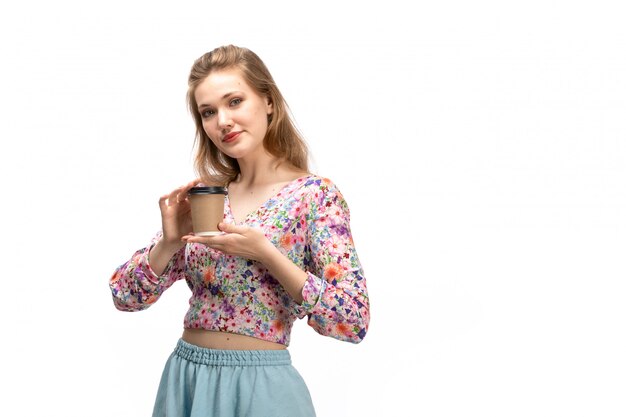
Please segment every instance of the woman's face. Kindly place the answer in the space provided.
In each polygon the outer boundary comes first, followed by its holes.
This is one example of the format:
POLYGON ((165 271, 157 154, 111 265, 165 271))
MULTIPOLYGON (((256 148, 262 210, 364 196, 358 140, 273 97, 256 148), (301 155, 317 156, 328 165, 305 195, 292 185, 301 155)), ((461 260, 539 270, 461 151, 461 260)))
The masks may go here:
POLYGON ((229 156, 236 159, 253 156, 259 152, 263 152, 263 142, 268 126, 268 115, 272 113, 273 108, 268 97, 261 96, 246 83, 237 68, 211 72, 197 87, 195 91, 195 98, 202 121, 204 130, 213 143, 223 152, 229 156))

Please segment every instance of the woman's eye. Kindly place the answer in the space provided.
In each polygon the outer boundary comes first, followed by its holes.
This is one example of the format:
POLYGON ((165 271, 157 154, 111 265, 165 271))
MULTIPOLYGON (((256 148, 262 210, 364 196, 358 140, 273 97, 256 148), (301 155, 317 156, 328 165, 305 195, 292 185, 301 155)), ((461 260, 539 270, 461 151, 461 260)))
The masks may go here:
POLYGON ((208 109, 201 112, 201 116, 204 118, 207 118, 215 114, 214 110, 208 109))
POLYGON ((235 98, 230 102, 231 106, 235 106, 241 103, 243 101, 239 98, 235 98))

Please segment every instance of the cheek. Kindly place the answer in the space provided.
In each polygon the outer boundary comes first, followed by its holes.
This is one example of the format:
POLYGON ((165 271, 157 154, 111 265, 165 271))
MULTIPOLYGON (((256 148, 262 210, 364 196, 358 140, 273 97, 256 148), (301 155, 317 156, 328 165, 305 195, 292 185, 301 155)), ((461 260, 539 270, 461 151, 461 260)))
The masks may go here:
POLYGON ((204 132, 211 138, 213 138, 215 135, 215 129, 213 128, 211 123, 207 121, 204 121, 202 125, 203 127, 204 132))
POLYGON ((211 145, 220 150, 222 150, 221 145, 221 144, 215 141, 212 136, 207 134, 209 137, 208 139, 204 139, 206 142, 207 140, 207 145, 211 145))
POLYGON ((212 144, 218 148, 220 148, 220 145, 214 138, 218 137, 216 136, 210 131, 208 131, 205 127, 205 133, 208 138, 202 139, 207 141, 207 144, 212 144))
POLYGON ((251 120, 253 120, 255 124, 258 128, 265 129, 267 128, 267 117, 268 115, 260 108, 256 108, 252 114, 251 115, 251 120))

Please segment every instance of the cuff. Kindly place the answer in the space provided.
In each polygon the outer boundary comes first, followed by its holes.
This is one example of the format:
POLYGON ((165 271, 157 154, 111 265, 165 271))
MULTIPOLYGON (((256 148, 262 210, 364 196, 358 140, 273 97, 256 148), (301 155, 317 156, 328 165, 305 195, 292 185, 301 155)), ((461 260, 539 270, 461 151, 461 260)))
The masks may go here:
POLYGON ((303 302, 298 308, 297 314, 299 318, 302 318, 308 314, 312 313, 322 298, 322 295, 325 290, 327 285, 326 281, 316 276, 309 272, 307 272, 308 277, 304 284, 302 291, 303 302))
MULTIPOLYGON (((149 258, 151 249, 157 244, 154 241, 143 253, 139 255, 138 259, 136 260, 136 264, 143 270, 145 275, 148 279, 156 284, 160 283, 168 274, 170 269, 171 269, 177 254, 172 257, 166 266, 162 274, 158 275, 154 272, 150 265, 150 258, 149 258)), ((184 246, 183 248, 180 250, 184 250, 184 246)))

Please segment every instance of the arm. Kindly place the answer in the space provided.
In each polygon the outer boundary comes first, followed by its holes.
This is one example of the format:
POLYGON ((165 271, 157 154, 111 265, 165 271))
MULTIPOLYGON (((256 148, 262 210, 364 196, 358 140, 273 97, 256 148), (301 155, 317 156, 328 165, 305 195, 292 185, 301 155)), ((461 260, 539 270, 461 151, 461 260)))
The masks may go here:
POLYGON ((191 231, 190 205, 187 196, 188 190, 198 184, 200 180, 196 179, 160 197, 159 204, 162 220, 162 231, 154 238, 149 246, 136 252, 129 261, 118 267, 112 276, 109 283, 116 308, 123 311, 136 311, 145 309, 157 301, 161 294, 177 280, 183 278, 185 274, 185 244, 180 241, 181 237, 191 231))
POLYGON ((307 272, 307 278, 302 289, 302 301, 300 316, 308 315, 308 324, 321 334, 345 341, 357 343, 363 339, 369 326, 369 300, 363 270, 357 256, 349 225, 349 209, 342 195, 335 185, 326 180, 321 186, 320 196, 312 201, 307 219, 311 259, 307 272))
POLYGON ((295 301, 299 304, 303 301, 302 294, 303 285, 308 278, 307 274, 281 252, 269 241, 261 230, 245 225, 237 225, 221 222, 218 227, 227 235, 219 236, 196 236, 188 235, 183 237, 184 241, 190 243, 201 243, 227 254, 258 261, 266 267, 271 276, 275 278, 295 301))
MULTIPOLYGON (((110 279, 109 284, 112 294, 115 307, 122 311, 137 311, 146 309, 159 299, 162 293, 176 281, 184 277, 185 267, 185 251, 184 246, 176 251, 165 264, 163 272, 159 275, 151 268, 150 258, 155 250, 158 250, 158 245, 162 245, 161 232, 152 241, 150 245, 134 253, 130 260, 117 268, 110 279)), ((164 249, 160 257, 166 256, 167 249, 164 249)))

